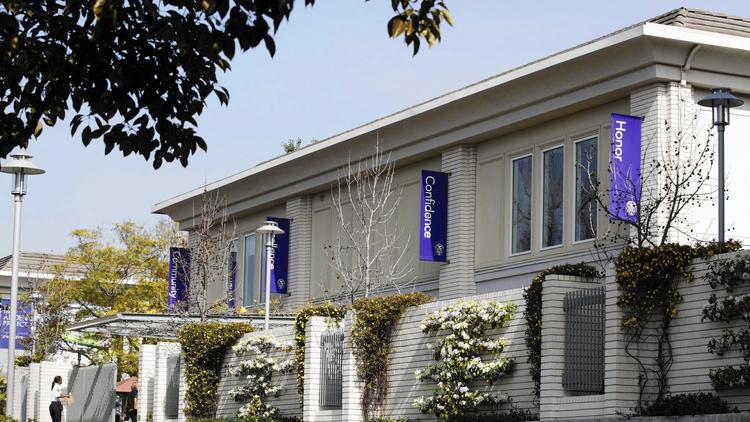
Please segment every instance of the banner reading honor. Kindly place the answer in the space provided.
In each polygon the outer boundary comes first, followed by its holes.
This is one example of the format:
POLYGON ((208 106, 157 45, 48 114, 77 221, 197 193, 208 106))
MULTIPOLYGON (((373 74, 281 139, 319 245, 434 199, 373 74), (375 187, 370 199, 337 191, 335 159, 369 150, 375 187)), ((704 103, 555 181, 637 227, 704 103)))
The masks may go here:
POLYGON ((641 117, 624 115, 613 113, 611 117, 610 179, 610 207, 611 215, 616 219, 623 221, 636 222, 638 218, 638 205, 640 201, 641 143, 641 117))
POLYGON ((448 174, 434 171, 422 170, 421 177, 420 233, 420 260, 429 261, 446 262, 447 252, 448 174))
POLYGON ((169 252, 169 272, 168 295, 168 311, 173 311, 177 304, 185 299, 185 295, 187 288, 187 284, 190 259, 190 252, 189 248, 170 247, 169 252))
POLYGON ((279 228, 284 231, 284 234, 274 236, 276 246, 271 257, 271 293, 288 294, 288 273, 290 222, 291 220, 285 218, 269 217, 266 220, 278 223, 279 228))

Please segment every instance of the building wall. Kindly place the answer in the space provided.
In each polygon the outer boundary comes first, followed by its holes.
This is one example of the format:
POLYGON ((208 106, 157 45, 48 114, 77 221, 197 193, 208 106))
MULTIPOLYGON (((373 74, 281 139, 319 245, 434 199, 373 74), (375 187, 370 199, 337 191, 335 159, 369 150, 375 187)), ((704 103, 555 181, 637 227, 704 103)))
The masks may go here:
MULTIPOLYGON (((404 241, 408 241, 405 260, 413 269, 410 278, 414 277, 414 283, 418 286, 424 286, 436 280, 438 276, 439 264, 418 261, 418 254, 419 199, 420 177, 421 169, 440 170, 441 166, 440 157, 435 157, 400 167, 396 170, 394 179, 401 189, 401 199, 398 210, 393 221, 400 227, 405 229, 404 241)), ((331 244, 336 235, 339 228, 338 218, 334 215, 331 205, 331 190, 326 190, 312 195, 312 252, 310 296, 312 300, 340 296, 341 289, 324 248, 331 244)), ((347 196, 345 191, 342 196, 347 196)))

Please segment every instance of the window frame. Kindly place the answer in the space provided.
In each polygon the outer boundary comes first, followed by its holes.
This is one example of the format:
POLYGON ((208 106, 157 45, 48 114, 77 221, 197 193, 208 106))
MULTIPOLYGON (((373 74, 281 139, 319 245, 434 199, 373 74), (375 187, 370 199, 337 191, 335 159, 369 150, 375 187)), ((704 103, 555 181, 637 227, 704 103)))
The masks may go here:
POLYGON ((534 195, 534 180, 534 151, 511 157, 509 169, 510 173, 509 206, 510 209, 508 215, 509 222, 508 241, 508 257, 514 257, 532 254, 533 250, 533 217, 534 195), (529 246, 528 250, 517 252, 513 252, 513 242, 514 226, 513 222, 514 212, 514 184, 515 180, 514 171, 514 167, 515 161, 530 158, 531 167, 530 176, 531 178, 530 183, 531 191, 529 194, 530 205, 529 226, 529 246))
MULTIPOLYGON (((540 179, 540 196, 539 219, 540 230, 539 233, 539 250, 543 251, 560 248, 564 247, 566 238, 565 231, 565 224, 567 215, 566 210, 565 183, 565 169, 566 153, 565 142, 558 142, 554 144, 540 149, 540 162, 541 160, 540 170, 541 174, 540 179), (562 234, 560 243, 555 245, 547 246, 544 245, 544 236, 545 192, 545 165, 544 161, 545 153, 558 149, 562 149, 562 169, 563 179, 562 186, 563 190, 562 207, 561 205, 562 213, 562 234)), ((532 208, 533 210, 533 201, 532 208)))
MULTIPOLYGON (((576 210, 578 201, 578 171, 577 152, 578 144, 589 140, 596 139, 596 159, 597 161, 596 166, 597 178, 599 180, 601 164, 601 140, 602 138, 600 133, 591 133, 584 136, 577 137, 572 140, 573 146, 573 165, 574 169, 573 180, 573 209, 576 210)), ((593 242, 598 239, 600 226, 600 215, 598 203, 595 203, 595 210, 596 231, 593 238, 578 240, 576 239, 577 231, 577 213, 573 211, 572 228, 572 245, 578 245, 593 242)))
POLYGON ((255 231, 242 235, 243 240, 242 251, 243 260, 242 265, 242 297, 241 306, 246 307, 255 305, 254 301, 260 297, 257 291, 258 285, 258 237, 255 231), (246 299, 248 291, 247 287, 247 240, 251 235, 254 239, 255 247, 253 262, 253 279, 251 284, 249 305, 246 299))

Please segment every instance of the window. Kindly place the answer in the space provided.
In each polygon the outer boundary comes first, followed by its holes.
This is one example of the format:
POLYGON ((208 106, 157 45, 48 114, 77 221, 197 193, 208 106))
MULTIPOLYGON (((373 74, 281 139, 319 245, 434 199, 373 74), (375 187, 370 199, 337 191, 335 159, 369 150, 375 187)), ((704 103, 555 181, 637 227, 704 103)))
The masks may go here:
POLYGON ((244 268, 243 299, 243 306, 248 307, 253 306, 253 300, 255 288, 256 270, 256 234, 251 234, 246 236, 245 235, 244 268))
POLYGON ((529 156, 516 159, 512 162, 512 228, 511 253, 514 254, 526 252, 530 250, 531 238, 531 214, 532 182, 532 157, 529 156))
POLYGON ((575 220, 575 241, 581 241, 595 238, 597 233, 597 213, 596 194, 598 159, 598 138, 594 137, 580 141, 576 143, 576 187, 575 220))
POLYGON ((564 165, 564 148, 562 146, 543 151, 543 175, 542 242, 542 248, 557 246, 561 245, 563 240, 563 231, 564 165))

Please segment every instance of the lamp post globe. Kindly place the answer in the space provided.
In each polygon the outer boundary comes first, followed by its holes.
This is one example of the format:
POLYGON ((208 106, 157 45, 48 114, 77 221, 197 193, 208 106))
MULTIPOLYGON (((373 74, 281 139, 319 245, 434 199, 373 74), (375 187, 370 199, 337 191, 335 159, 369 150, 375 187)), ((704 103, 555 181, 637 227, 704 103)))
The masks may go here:
POLYGON ((273 266, 272 254, 275 246, 275 236, 286 233, 281 229, 279 228, 277 223, 273 221, 267 221, 255 231, 261 236, 262 243, 266 246, 265 271, 265 293, 264 297, 265 305, 265 331, 269 331, 270 319, 270 299, 271 277, 273 266))
POLYGON ((719 215, 718 224, 718 239, 719 243, 725 243, 725 223, 724 219, 725 213, 725 181, 724 158, 724 136, 725 128, 730 122, 730 109, 736 107, 743 105, 744 101, 734 96, 729 88, 714 88, 709 95, 698 101, 698 104, 704 107, 708 107, 712 109, 712 124, 717 127, 718 135, 718 195, 719 199, 718 210, 719 215))
POLYGON ((12 415, 15 389, 15 355, 17 318, 18 282, 20 247, 21 205, 24 196, 27 192, 27 176, 44 174, 45 171, 31 162, 32 155, 24 153, 11 154, 11 158, 0 165, 0 172, 14 175, 12 193, 14 200, 14 223, 12 257, 11 290, 9 309, 8 360, 7 375, 6 408, 6 415, 12 415))

